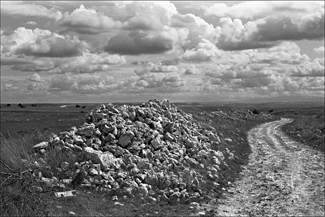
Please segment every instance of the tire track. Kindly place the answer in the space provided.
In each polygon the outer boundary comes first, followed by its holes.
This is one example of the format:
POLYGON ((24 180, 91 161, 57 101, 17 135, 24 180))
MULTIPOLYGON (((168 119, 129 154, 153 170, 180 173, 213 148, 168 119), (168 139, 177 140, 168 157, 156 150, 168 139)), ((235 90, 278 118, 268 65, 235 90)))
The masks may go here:
POLYGON ((225 195, 225 197, 218 202, 219 205, 216 211, 216 216, 255 216, 259 215, 268 216, 324 216, 325 202, 324 195, 325 191, 324 184, 324 154, 292 140, 282 132, 281 127, 285 124, 290 123, 292 119, 281 119, 281 120, 262 124, 248 132, 248 140, 252 150, 248 163, 241 173, 241 179, 235 182, 225 195))

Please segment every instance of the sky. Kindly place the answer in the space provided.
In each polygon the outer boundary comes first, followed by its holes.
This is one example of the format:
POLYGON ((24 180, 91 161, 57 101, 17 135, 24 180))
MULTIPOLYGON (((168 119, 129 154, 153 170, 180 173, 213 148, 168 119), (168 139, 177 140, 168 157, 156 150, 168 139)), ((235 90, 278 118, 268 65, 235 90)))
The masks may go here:
POLYGON ((137 1, 94 1, 90 2, 74 1, 1 1, 1 103, 28 103, 119 102, 142 102, 151 99, 168 99, 173 102, 216 102, 220 101, 247 102, 280 100, 296 101, 324 99, 324 1, 246 1, 231 2, 227 1, 147 1, 143 2, 137 1))

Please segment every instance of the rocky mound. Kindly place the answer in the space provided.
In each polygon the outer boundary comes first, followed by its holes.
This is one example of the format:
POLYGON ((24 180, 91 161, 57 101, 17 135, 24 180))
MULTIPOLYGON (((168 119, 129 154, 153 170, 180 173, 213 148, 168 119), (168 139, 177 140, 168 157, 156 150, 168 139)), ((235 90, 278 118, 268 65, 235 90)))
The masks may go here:
POLYGON ((116 107, 112 104, 102 104, 86 115, 86 121, 80 128, 72 127, 70 131, 65 131, 51 137, 49 141, 40 143, 34 146, 35 156, 38 160, 31 165, 35 176, 42 185, 37 187, 41 191, 57 188, 63 188, 68 189, 72 187, 85 188, 108 192, 113 198, 126 197, 137 197, 153 201, 159 200, 171 203, 198 201, 218 187, 221 178, 218 174, 221 167, 226 166, 223 158, 232 156, 228 149, 222 148, 219 136, 213 127, 197 122, 192 115, 184 112, 166 100, 158 101, 154 99, 139 106, 124 105, 116 107))

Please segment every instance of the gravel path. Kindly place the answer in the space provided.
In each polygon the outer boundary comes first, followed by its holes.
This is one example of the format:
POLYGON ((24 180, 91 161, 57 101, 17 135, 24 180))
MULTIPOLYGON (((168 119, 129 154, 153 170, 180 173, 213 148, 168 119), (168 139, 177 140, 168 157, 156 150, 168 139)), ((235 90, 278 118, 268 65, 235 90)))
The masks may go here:
POLYGON ((249 158, 249 162, 242 171, 241 176, 218 203, 220 204, 215 212, 216 216, 324 216, 325 200, 324 177, 324 154, 292 140, 281 131, 280 127, 292 121, 291 119, 280 119, 282 120, 262 124, 251 130, 248 134, 248 139, 252 149, 252 153, 249 158))

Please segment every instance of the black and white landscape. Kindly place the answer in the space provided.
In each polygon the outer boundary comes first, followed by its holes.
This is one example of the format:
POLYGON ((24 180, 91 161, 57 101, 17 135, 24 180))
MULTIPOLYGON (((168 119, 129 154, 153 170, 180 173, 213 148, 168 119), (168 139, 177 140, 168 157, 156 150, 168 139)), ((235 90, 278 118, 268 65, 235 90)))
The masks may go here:
POLYGON ((250 1, 246 2, 214 1, 137 1, 129 2, 115 1, 1 1, 1 88, 0 111, 0 213, 4 216, 266 216, 325 216, 324 154, 325 148, 324 95, 324 1, 318 1, 250 1))

